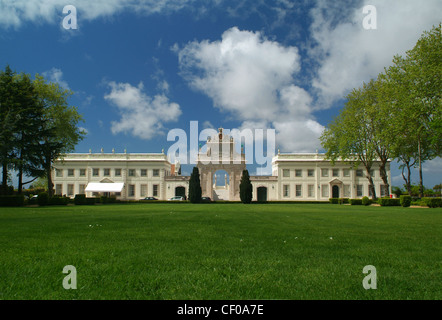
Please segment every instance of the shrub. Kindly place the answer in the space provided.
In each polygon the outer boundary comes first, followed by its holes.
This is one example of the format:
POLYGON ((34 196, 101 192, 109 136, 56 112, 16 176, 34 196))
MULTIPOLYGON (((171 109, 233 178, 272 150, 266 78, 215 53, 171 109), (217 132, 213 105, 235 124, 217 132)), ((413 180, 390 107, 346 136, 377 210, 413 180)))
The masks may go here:
POLYGON ((44 192, 38 195, 37 201, 39 206, 44 206, 48 204, 49 200, 48 193, 44 192))
POLYGON ((348 204, 349 202, 349 198, 339 198, 339 204, 348 204))
POLYGON ((24 196, 22 195, 6 195, 4 196, 0 196, 0 206, 13 207, 23 206, 24 204, 24 196))
POLYGON ((339 204, 340 203, 339 200, 341 199, 337 198, 330 198, 329 201, 331 204, 339 204))
POLYGON ((371 200, 366 196, 365 195, 362 199, 362 205, 363 205, 367 206, 371 204, 371 200))
POLYGON ((435 198, 425 197, 421 199, 424 204, 425 205, 431 208, 435 208, 440 207, 442 206, 442 199, 440 198, 435 198))
POLYGON ((378 203, 382 206, 400 206, 400 199, 394 198, 384 197, 386 198, 380 198, 378 201, 378 203))
POLYGON ((349 199, 350 206, 351 205, 362 205, 362 199, 349 199))
POLYGON ((402 207, 410 207, 411 203, 411 196, 407 195, 400 195, 400 203, 402 207))
POLYGON ((88 205, 95 205, 95 203, 99 203, 99 200, 101 199, 93 197, 91 198, 85 198, 85 204, 88 205))
POLYGON ((86 203, 86 195, 84 194, 76 194, 74 200, 74 204, 77 205, 85 205, 86 203))
POLYGON ((67 205, 68 203, 68 199, 67 197, 53 196, 52 198, 48 199, 48 204, 51 205, 67 205))

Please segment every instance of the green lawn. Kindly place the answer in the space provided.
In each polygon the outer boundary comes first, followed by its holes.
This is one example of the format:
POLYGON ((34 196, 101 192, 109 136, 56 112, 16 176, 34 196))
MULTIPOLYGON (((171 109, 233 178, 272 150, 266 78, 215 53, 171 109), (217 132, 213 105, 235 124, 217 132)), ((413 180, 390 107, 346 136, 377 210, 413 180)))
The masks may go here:
POLYGON ((0 208, 0 299, 252 299, 442 299, 442 209, 387 207, 372 207, 320 204, 189 204, 150 204, 0 208), (365 290, 361 284, 365 276, 362 271, 365 265, 374 265, 377 271, 377 290, 365 290), (77 269, 77 290, 63 289, 63 267, 71 264, 77 269))

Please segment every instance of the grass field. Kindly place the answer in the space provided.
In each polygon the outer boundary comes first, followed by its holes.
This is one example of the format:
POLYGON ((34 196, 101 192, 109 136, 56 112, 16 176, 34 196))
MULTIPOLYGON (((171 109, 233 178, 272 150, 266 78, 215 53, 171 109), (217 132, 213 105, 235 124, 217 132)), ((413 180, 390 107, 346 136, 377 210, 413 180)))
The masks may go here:
POLYGON ((163 204, 150 204, 0 208, 0 299, 216 299, 400 299, 442 299, 442 209, 387 207, 346 206, 323 204, 188 204, 167 203, 163 204), (362 285, 365 275, 362 271, 365 265, 375 265, 377 273, 377 290, 365 290, 362 285), (67 290, 62 287, 65 265, 74 265, 77 272, 77 290, 67 290))

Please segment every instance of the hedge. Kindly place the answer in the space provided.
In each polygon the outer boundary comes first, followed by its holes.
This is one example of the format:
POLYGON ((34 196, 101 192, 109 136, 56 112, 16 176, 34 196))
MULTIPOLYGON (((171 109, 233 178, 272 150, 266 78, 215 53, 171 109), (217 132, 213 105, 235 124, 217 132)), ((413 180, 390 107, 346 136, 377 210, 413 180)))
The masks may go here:
POLYGON ((401 195, 400 198, 400 203, 402 207, 410 207, 412 200, 411 196, 407 195, 401 195))
POLYGON ((436 198, 424 197, 423 199, 422 197, 422 202, 427 206, 431 208, 435 208, 440 207, 442 206, 442 199, 440 198, 436 198))
POLYGON ((74 200, 74 204, 77 205, 85 205, 86 203, 86 195, 84 194, 76 194, 74 200))
POLYGON ((67 205, 68 203, 68 199, 70 199, 66 197, 54 196, 51 198, 49 198, 48 203, 48 205, 67 205))
POLYGON ((24 200, 24 195, 3 195, 1 196, 0 197, 0 206, 12 207, 16 207, 23 206, 25 201, 24 200))
POLYGON ((362 199, 349 199, 350 206, 351 205, 362 205, 362 199))
POLYGON ((371 200, 366 196, 365 195, 362 199, 362 205, 369 206, 367 205, 371 205, 371 200))
POLYGON ((37 201, 39 206, 44 206, 48 204, 49 202, 49 198, 48 193, 44 192, 38 195, 37 201))
POLYGON ((382 198, 378 199, 378 203, 382 206, 401 206, 400 199, 395 198, 391 198, 387 197, 389 198, 382 198))

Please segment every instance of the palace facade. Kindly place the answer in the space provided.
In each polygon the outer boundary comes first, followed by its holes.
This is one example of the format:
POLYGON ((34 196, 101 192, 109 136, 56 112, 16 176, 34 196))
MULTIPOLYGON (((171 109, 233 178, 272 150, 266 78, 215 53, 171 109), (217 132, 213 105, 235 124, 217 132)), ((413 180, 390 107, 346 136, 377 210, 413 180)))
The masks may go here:
MULTIPOLYGON (((172 164, 165 153, 104 153, 100 153, 71 153, 56 161, 53 172, 53 181, 56 194, 73 197, 77 194, 84 194, 88 197, 104 195, 115 196, 119 199, 138 200, 147 197, 154 197, 160 200, 164 200, 177 196, 187 196, 190 177, 181 175, 180 163, 172 164)), ((282 153, 277 153, 272 160, 272 176, 251 176, 254 201, 326 201, 330 198, 361 198, 365 196, 371 197, 368 180, 363 166, 354 169, 349 161, 338 161, 333 164, 322 153, 282 153)), ((242 173, 246 168, 244 150, 237 154, 234 140, 219 129, 218 134, 208 138, 205 150, 198 153, 196 165, 199 169, 203 196, 216 200, 239 201, 239 185, 242 173), (219 178, 218 172, 223 172, 225 177, 219 178)), ((375 162, 371 172, 377 196, 387 196, 391 193, 384 185, 379 172, 379 162, 375 162)), ((389 162, 387 166, 388 177, 391 178, 389 162)))

